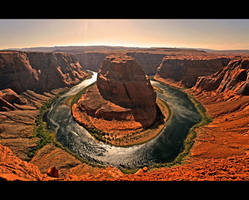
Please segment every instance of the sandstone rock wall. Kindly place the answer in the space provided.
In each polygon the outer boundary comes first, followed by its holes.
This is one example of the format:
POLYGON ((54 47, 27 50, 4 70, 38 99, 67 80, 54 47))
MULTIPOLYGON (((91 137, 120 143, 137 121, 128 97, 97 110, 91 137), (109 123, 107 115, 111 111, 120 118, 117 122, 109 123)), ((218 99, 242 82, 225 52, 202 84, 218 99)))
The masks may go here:
POLYGON ((219 71, 209 76, 205 77, 204 76, 200 77, 199 78, 196 84, 193 88, 194 90, 199 91, 214 91, 218 93, 223 93, 227 95, 227 96, 238 95, 249 95, 249 80, 248 76, 249 70, 249 58, 244 58, 234 59, 229 62, 228 65, 219 71))
POLYGON ((153 89, 148 78, 145 74, 140 65, 138 65, 133 57, 122 55, 111 55, 106 57, 98 71, 97 84, 89 88, 86 92, 72 108, 72 112, 74 117, 78 122, 87 126, 91 124, 96 128, 105 132, 115 132, 119 131, 123 132, 138 132, 150 126, 155 121, 157 113, 156 106, 156 94, 153 89), (85 117, 89 118, 86 122, 85 117))
POLYGON ((33 53, 29 53, 14 51, 6 51, 4 52, 0 52, 0 89, 4 89, 9 88, 13 90, 18 93, 22 92, 29 89, 38 92, 48 91, 52 89, 63 87, 70 86, 77 83, 85 77, 87 76, 87 74, 77 60, 77 59, 70 55, 63 53, 43 53, 39 52, 33 53))
POLYGON ((136 107, 147 106, 151 104, 156 101, 156 95, 150 83, 149 79, 144 72, 140 66, 136 63, 134 58, 127 56, 121 58, 119 57, 115 57, 109 56, 104 60, 102 65, 98 72, 97 85, 99 90, 101 94, 104 98, 124 107, 136 107))
POLYGON ((230 60, 231 59, 227 57, 223 57, 201 56, 167 56, 165 57, 164 57, 160 65, 157 70, 156 77, 164 78, 165 79, 169 79, 176 82, 180 82, 184 87, 188 87, 189 88, 194 86, 199 76, 206 76, 214 73, 218 71, 223 68, 224 65, 225 67, 230 60))
MULTIPOLYGON (((135 58, 137 62, 142 68, 144 72, 148 75, 154 75, 156 72, 157 67, 159 66, 163 58, 166 54, 154 54, 150 53, 134 52, 129 52, 125 54, 127 55, 135 58)), ((87 69, 98 72, 99 68, 101 65, 106 56, 110 55, 112 53, 95 52, 97 53, 91 52, 87 52, 89 53, 82 53, 74 54, 75 56, 79 61, 79 63, 87 69)))

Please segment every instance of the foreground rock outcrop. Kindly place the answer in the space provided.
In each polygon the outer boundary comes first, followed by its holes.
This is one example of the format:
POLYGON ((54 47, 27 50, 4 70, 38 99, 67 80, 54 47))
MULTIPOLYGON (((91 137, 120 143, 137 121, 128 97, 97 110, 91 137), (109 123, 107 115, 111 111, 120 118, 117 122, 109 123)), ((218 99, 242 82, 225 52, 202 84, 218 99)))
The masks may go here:
POLYGON ((0 89, 4 89, 9 88, 18 93, 24 92, 29 89, 37 92, 41 93, 45 91, 49 91, 56 88, 68 87, 73 85, 77 83, 81 80, 85 78, 88 74, 84 69, 79 63, 76 58, 71 55, 64 53, 51 53, 33 52, 7 51, 0 51, 0 89))
POLYGON ((42 180, 43 176, 40 172, 39 168, 36 166, 30 163, 23 161, 14 155, 10 149, 0 144, 0 180, 5 180, 12 181, 16 180, 25 181, 33 181, 42 180))
POLYGON ((195 56, 185 56, 179 55, 181 56, 165 56, 162 61, 157 70, 157 72, 155 78, 159 80, 160 78, 176 83, 181 86, 189 88, 194 86, 199 76, 205 76, 210 75, 218 71, 224 67, 230 61, 230 57, 218 56, 205 55, 195 56))
POLYGON ((73 105, 72 112, 75 119, 80 123, 88 127, 97 129, 104 132, 124 134, 142 131, 152 125, 155 120, 157 115, 156 100, 156 94, 151 85, 149 79, 145 74, 141 67, 137 64, 134 58, 123 55, 112 55, 106 57, 101 66, 98 72, 97 82, 98 83, 87 89, 86 93, 83 95, 77 103, 73 105))

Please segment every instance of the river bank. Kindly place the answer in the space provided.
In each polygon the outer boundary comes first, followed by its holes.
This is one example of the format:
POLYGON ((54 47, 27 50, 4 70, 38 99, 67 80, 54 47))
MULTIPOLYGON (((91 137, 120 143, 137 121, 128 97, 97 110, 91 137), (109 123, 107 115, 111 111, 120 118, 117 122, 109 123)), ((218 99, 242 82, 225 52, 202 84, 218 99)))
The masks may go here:
MULTIPOLYGON (((187 135, 190 128, 200 120, 200 116, 188 98, 181 92, 174 91, 172 96, 170 95, 170 91, 162 93, 158 91, 158 96, 170 106, 176 106, 172 111, 171 115, 173 122, 166 121, 169 126, 160 134, 155 136, 148 142, 137 145, 122 147, 118 147, 113 145, 109 145, 101 141, 96 141, 93 136, 75 122, 71 116, 71 111, 68 106, 72 100, 69 95, 64 95, 64 101, 59 100, 59 104, 55 104, 53 107, 54 111, 50 110, 48 115, 49 117, 48 124, 56 133, 56 139, 65 147, 82 158, 82 160, 88 160, 89 162, 106 166, 111 165, 121 168, 133 169, 137 169, 144 166, 151 166, 157 163, 166 163, 174 160, 174 158, 183 150, 183 142, 187 135), (183 120, 188 124, 177 126, 175 124, 180 122, 183 120), (54 124, 55 119, 50 117, 57 117, 56 124, 54 124), (180 95, 181 98, 177 98, 175 95, 180 95), (176 107, 177 113, 173 112, 176 107), (192 119, 188 118, 191 114, 192 119), (66 104, 61 102, 67 102, 66 104), (55 112, 56 108, 58 112, 55 112), (178 99, 178 103, 176 99, 178 99)), ((153 86, 160 87, 159 90, 166 90, 162 85, 158 84, 153 86)), ((78 94, 75 90, 74 95, 78 94)), ((82 90, 80 88, 78 92, 82 90)))
MULTIPOLYGON (((84 118, 85 123, 79 123, 87 129, 90 134, 100 141, 119 147, 130 147, 134 145, 142 144, 150 140, 159 134, 162 130, 166 124, 166 123, 170 117, 170 113, 171 113, 168 106, 167 106, 166 102, 158 98, 157 99, 156 101, 157 105, 157 117, 155 121, 152 125, 152 126, 148 128, 145 130, 133 133, 120 134, 113 132, 115 133, 109 133, 101 131, 97 129, 92 125, 91 125, 90 121, 86 115, 83 119, 83 115, 81 120, 83 120, 84 118)), ((91 85, 74 95, 70 97, 66 100, 66 104, 74 109, 73 104, 76 103, 81 95, 84 94, 87 88, 93 86, 91 85)), ((123 126, 122 122, 116 122, 120 124, 120 126, 123 126)))

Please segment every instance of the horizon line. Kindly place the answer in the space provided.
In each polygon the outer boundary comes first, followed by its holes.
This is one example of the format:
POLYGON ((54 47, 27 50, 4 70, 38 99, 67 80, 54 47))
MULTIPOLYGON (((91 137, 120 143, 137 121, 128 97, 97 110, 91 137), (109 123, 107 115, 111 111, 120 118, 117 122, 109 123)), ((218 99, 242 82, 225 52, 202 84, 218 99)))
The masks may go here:
POLYGON ((149 49, 158 48, 158 49, 163 48, 167 48, 188 49, 195 49, 202 50, 221 51, 249 51, 249 47, 248 49, 238 49, 240 48, 232 49, 220 49, 212 48, 196 47, 178 46, 153 46, 135 45, 131 45, 113 44, 85 44, 87 45, 81 44, 60 44, 62 45, 57 45, 39 46, 21 47, 4 48, 0 50, 19 50, 26 49, 45 48, 51 48, 70 47, 104 47, 116 47, 135 48, 142 48, 149 49))

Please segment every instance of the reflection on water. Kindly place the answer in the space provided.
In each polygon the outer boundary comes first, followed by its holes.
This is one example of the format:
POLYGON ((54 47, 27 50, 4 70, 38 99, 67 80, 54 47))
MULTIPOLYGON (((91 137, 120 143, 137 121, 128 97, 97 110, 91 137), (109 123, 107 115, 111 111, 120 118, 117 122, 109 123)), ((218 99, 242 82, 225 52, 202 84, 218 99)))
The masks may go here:
POLYGON ((178 90, 166 86, 152 80, 152 84, 158 87, 164 91, 164 94, 157 93, 158 97, 167 102, 172 112, 172 119, 168 121, 162 132, 158 136, 144 144, 132 146, 133 147, 117 147, 98 141, 89 134, 86 129, 79 125, 72 117, 70 108, 61 103, 68 97, 75 94, 87 86, 96 81, 97 73, 93 74, 92 78, 84 81, 70 89, 67 93, 61 96, 51 107, 47 115, 47 124, 50 129, 56 132, 56 136, 57 140, 72 151, 84 158, 90 161, 105 165, 112 165, 118 167, 136 168, 146 166, 157 163, 163 163, 171 161, 178 155, 181 150, 184 139, 188 133, 190 128, 201 120, 201 117, 190 100, 188 99, 186 94, 178 90))

